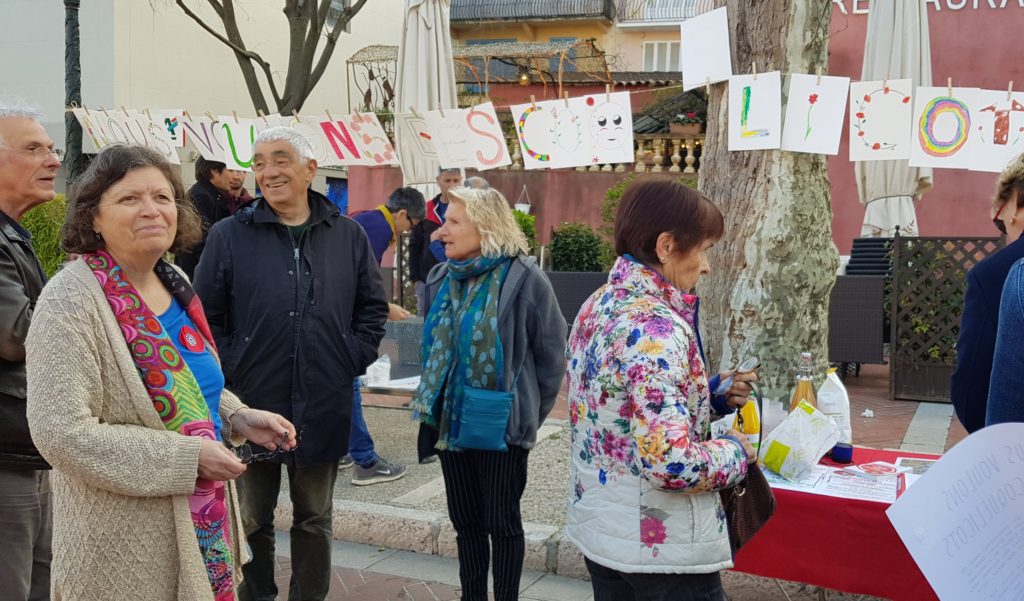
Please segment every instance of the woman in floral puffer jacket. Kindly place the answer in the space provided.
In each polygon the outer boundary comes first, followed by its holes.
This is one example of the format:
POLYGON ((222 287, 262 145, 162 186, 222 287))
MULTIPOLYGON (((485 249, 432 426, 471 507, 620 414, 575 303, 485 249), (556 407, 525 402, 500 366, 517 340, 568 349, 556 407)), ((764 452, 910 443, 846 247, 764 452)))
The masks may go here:
POLYGON ((734 386, 722 397, 710 394, 722 376, 707 377, 697 325, 698 299, 685 291, 692 290, 700 276, 709 272, 706 251, 723 235, 723 216, 709 200, 689 188, 671 181, 652 181, 632 185, 622 198, 616 221, 615 244, 618 257, 607 282, 582 307, 574 323, 567 352, 572 443, 572 485, 566 534, 584 553, 597 601, 725 600, 718 571, 732 566, 727 527, 718 492, 741 481, 755 457, 745 437, 732 430, 720 438, 710 438, 711 414, 724 414, 745 403, 754 374, 737 374, 734 386))

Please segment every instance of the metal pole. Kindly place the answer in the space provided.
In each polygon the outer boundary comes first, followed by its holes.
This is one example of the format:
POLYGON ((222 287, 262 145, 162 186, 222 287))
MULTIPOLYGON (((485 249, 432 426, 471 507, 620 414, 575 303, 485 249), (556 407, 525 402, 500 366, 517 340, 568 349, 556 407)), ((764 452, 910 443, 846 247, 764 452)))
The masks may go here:
MULTIPOLYGON (((64 0, 65 16, 65 107, 82 106, 81 89, 80 45, 79 9, 80 0, 64 0)), ((72 184, 84 170, 86 165, 82 152, 82 129, 73 113, 66 111, 64 116, 66 133, 65 138, 66 151, 64 161, 68 187, 72 184)))

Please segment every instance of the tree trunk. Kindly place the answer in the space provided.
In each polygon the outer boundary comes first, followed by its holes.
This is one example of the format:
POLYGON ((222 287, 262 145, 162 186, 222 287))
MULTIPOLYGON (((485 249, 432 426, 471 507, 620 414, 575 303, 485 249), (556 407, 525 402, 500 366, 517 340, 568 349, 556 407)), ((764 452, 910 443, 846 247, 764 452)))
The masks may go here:
MULTIPOLYGON (((705 302, 703 320, 709 367, 729 370, 751 355, 761 358, 760 378, 767 398, 787 401, 800 352, 813 352, 817 374, 824 374, 827 363, 828 303, 838 264, 838 253, 831 236, 831 206, 825 156, 774 151, 728 152, 727 85, 714 85, 708 105, 707 135, 699 173, 699 189, 717 204, 725 217, 726 237, 711 252, 712 273, 699 287, 705 302)), ((761 71, 778 69, 787 73, 813 73, 827 65, 831 0, 727 0, 735 72, 747 73, 755 61, 761 71)))
MULTIPOLYGON (((65 106, 82 106, 81 88, 79 8, 80 0, 64 0, 65 14, 65 106)), ((68 187, 79 177, 86 167, 85 159, 82 153, 82 129, 73 113, 65 112, 65 126, 66 130, 64 166, 66 171, 66 179, 68 187)))

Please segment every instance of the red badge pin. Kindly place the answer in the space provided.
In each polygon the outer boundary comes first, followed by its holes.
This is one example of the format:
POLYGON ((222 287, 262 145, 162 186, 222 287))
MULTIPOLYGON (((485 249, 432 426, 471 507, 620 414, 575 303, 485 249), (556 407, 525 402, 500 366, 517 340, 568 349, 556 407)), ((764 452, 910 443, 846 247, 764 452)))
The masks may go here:
POLYGON ((185 347, 188 350, 195 353, 200 353, 206 348, 202 338, 195 329, 187 325, 182 327, 179 334, 179 340, 185 347))

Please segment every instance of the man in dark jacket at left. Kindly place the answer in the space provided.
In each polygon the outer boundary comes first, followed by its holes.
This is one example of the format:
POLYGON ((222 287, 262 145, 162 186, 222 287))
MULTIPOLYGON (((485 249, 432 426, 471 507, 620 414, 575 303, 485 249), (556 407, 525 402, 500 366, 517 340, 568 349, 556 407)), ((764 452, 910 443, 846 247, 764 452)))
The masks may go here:
POLYGON ((0 545, 4 546, 0 563, 0 598, 13 601, 41 601, 50 599, 50 566, 51 508, 48 475, 49 466, 37 451, 31 439, 26 417, 25 341, 36 300, 45 282, 43 270, 32 248, 31 235, 18 223, 27 210, 55 198, 55 179, 60 163, 53 151, 54 144, 39 121, 39 114, 32 110, 0 104, 0 509, 0 545))
POLYGON ((220 355, 227 385, 249 406, 277 412, 294 423, 300 435, 296 451, 251 465, 237 482, 245 532, 254 560, 245 566, 240 601, 263 601, 277 598, 273 520, 279 492, 282 463, 287 467, 292 505, 290 599, 323 600, 328 593, 331 575, 332 495, 340 458, 347 452, 354 381, 376 359, 389 309, 380 272, 364 231, 323 196, 309 189, 317 170, 310 141, 294 129, 276 126, 259 133, 254 144, 253 171, 263 196, 213 227, 196 271, 195 288, 203 303, 220 355))

